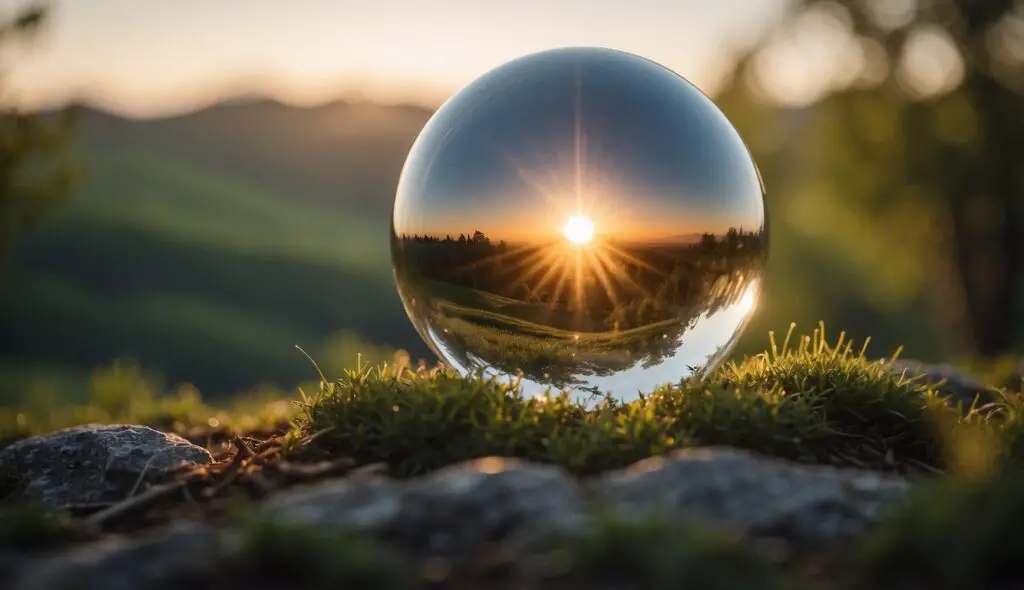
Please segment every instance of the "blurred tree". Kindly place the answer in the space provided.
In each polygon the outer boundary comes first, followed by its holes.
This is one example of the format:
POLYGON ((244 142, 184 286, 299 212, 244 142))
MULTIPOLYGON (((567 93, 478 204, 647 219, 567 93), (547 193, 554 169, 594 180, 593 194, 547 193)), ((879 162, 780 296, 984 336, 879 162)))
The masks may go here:
MULTIPOLYGON (((8 257, 19 234, 38 223, 44 216, 68 197, 77 171, 68 154, 69 134, 73 114, 69 108, 56 118, 37 114, 20 112, 16 107, 3 107, 0 111, 0 263, 8 257)), ((44 24, 47 13, 45 7, 37 5, 25 9, 0 24, 0 48, 6 49, 19 41, 33 37, 44 24)))
MULTIPOLYGON (((791 194, 830 191, 831 231, 862 234, 849 241, 871 253, 876 272, 893 274, 891 283, 932 300, 950 335, 962 335, 954 349, 992 357, 1014 350, 1020 343, 1024 314, 1024 4, 1021 0, 798 0, 780 28, 741 60, 733 81, 722 96, 723 107, 736 121, 766 175, 782 176, 780 168, 800 166, 802 188, 791 179, 767 183, 773 192, 782 183, 791 194), (795 30, 813 19, 818 27, 818 42, 846 48, 836 53, 820 95, 781 116, 768 115, 762 103, 766 85, 782 86, 807 72, 773 68, 771 51, 786 42, 809 54, 795 30), (786 150, 784 129, 799 129, 786 150)), ((803 219, 822 224, 808 203, 803 219)))

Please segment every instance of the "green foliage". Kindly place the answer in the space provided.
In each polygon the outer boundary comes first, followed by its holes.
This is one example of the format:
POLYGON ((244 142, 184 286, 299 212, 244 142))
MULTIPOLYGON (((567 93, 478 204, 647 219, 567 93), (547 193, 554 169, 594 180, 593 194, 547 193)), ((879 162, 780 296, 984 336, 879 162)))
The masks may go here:
POLYGON ((515 386, 492 379, 462 379, 440 369, 428 370, 386 365, 349 370, 337 381, 322 383, 320 391, 303 399, 305 429, 318 435, 308 451, 350 456, 360 463, 386 462, 396 476, 413 476, 458 461, 489 455, 511 456, 560 465, 576 474, 588 474, 626 465, 643 458, 691 445, 727 445, 806 462, 915 471, 939 469, 960 464, 950 458, 951 436, 970 426, 983 427, 996 438, 996 456, 1009 459, 1021 431, 1020 402, 1012 397, 998 400, 983 411, 952 407, 927 385, 894 377, 884 362, 870 361, 842 337, 831 346, 820 329, 797 343, 727 366, 703 379, 666 387, 627 404, 604 399, 593 408, 573 401, 563 392, 527 399, 515 386))
POLYGON ((585 588, 632 588, 638 590, 672 590, 680 588, 698 588, 712 590, 782 589, 791 587, 767 561, 740 544, 738 539, 709 532, 698 527, 658 518, 656 514, 639 521, 628 521, 611 514, 605 514, 596 519, 592 530, 567 541, 562 549, 568 573, 565 580, 559 580, 560 587, 585 588))
POLYGON ((168 390, 157 376, 146 372, 134 361, 120 360, 92 372, 86 398, 79 403, 48 396, 34 396, 15 406, 0 408, 0 447, 27 436, 85 423, 128 423, 149 425, 186 434, 197 430, 239 432, 256 431, 280 428, 296 415, 296 408, 280 391, 272 390, 253 391, 233 399, 223 399, 215 406, 205 403, 197 390, 187 385, 168 390))
POLYGON ((1024 578, 1024 541, 1019 528, 1024 516, 1024 473, 1014 470, 993 476, 980 478, 953 478, 921 488, 907 505, 889 518, 881 530, 868 539, 855 566, 865 579, 867 587, 925 587, 940 590, 970 588, 1010 588, 1024 578))
MULTIPOLYGON (((743 59, 734 83, 718 98, 752 148, 768 189, 774 254, 779 253, 775 272, 786 277, 774 285, 781 305, 819 306, 806 312, 850 328, 868 323, 891 326, 894 334, 919 336, 911 343, 916 353, 939 358, 953 352, 993 357, 1019 350, 1024 338, 1019 320, 1024 298, 1020 229, 1024 219, 1024 178, 1018 172, 1024 127, 1018 114, 1024 107, 1019 40, 1022 11, 1020 2, 953 0, 895 3, 866 0, 804 0, 792 3, 784 21, 743 59), (863 73, 849 67, 822 85, 823 97, 798 111, 777 108, 773 100, 786 92, 757 56, 795 41, 807 56, 816 56, 815 45, 870 47, 863 73), (921 53, 935 60, 944 76, 928 76, 921 53), (885 14, 902 21, 891 27, 885 14)), ((800 308, 788 318, 802 319, 800 308)))
MULTIPOLYGON (((68 154, 68 134, 72 120, 69 111, 57 122, 32 114, 26 114, 9 107, 0 111, 0 262, 5 262, 19 234, 34 226, 57 205, 68 197, 77 172, 68 154)), ((0 24, 0 44, 7 44, 14 40, 32 35, 44 24, 45 13, 39 6, 25 8, 8 21, 0 24)))

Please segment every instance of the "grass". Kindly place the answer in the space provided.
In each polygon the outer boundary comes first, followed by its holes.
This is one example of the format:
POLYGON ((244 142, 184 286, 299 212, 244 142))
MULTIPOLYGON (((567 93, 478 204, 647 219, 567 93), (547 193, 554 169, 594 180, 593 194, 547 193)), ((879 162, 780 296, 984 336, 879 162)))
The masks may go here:
POLYGON ((786 341, 766 353, 723 367, 702 381, 694 380, 662 388, 628 404, 605 399, 589 408, 561 392, 535 398, 523 397, 516 388, 493 380, 463 379, 441 370, 417 371, 404 367, 379 367, 347 372, 303 400, 301 421, 309 432, 322 432, 309 452, 353 456, 358 463, 386 462, 398 477, 415 476, 451 463, 485 455, 511 456, 562 466, 574 474, 585 475, 627 465, 642 458, 694 445, 728 445, 801 462, 923 473, 946 470, 962 458, 953 455, 954 440, 980 431, 994 439, 999 461, 1013 461, 1021 431, 1023 406, 1018 396, 1008 393, 984 408, 953 408, 929 384, 893 377, 886 363, 870 360, 843 338, 830 345, 821 327, 810 336, 786 341))
MULTIPOLYGON (((550 587, 663 589, 680 587, 731 588, 1001 588, 1024 579, 1024 543, 1016 525, 1022 519, 1024 407, 1019 394, 1004 390, 984 407, 951 406, 932 385, 892 375, 885 361, 872 361, 842 335, 830 343, 821 327, 806 337, 787 336, 764 353, 720 368, 702 379, 667 386, 626 404, 607 399, 584 405, 559 392, 526 398, 515 387, 492 380, 458 377, 441 368, 412 367, 405 363, 356 366, 333 380, 322 378, 315 392, 305 388, 283 418, 293 421, 282 454, 291 462, 350 456, 355 465, 385 463, 392 477, 409 478, 467 459, 493 454, 555 464, 580 477, 628 465, 640 459, 694 445, 727 445, 806 463, 848 466, 909 474, 921 480, 916 493, 875 532, 852 545, 782 559, 751 540, 728 538, 661 519, 628 522, 602 515, 586 533, 557 540, 536 571, 550 587)), ((430 562, 409 562, 409 556, 346 531, 245 519, 238 545, 200 573, 208 587, 346 587, 419 588, 489 587, 430 562)), ((107 389, 96 386, 92 404, 50 421, 25 424, 25 434, 78 418, 83 411, 137 423, 172 415, 185 428, 209 428, 215 411, 196 398, 143 394, 134 401, 146 379, 124 367, 121 374, 107 374, 107 389)), ((16 524, 0 519, 0 539, 47 538, 63 535, 60 521, 32 516, 16 524)), ((237 431, 272 420, 232 415, 237 431)))
POLYGON ((85 400, 78 402, 41 394, 16 407, 0 407, 0 448, 21 438, 79 424, 98 423, 122 423, 143 424, 174 432, 201 442, 204 438, 228 436, 239 433, 265 432, 287 426, 296 415, 298 408, 275 390, 254 391, 245 396, 214 405, 207 404, 195 389, 186 385, 167 391, 158 378, 144 371, 138 364, 128 360, 121 360, 93 372, 90 377, 85 400))

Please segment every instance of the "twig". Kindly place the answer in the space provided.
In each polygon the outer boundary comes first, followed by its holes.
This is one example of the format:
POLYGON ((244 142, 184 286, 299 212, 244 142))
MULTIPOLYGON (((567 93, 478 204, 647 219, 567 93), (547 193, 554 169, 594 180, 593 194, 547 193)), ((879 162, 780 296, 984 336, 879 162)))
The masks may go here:
POLYGON ((201 494, 203 498, 212 498, 224 488, 234 481, 242 470, 247 459, 252 458, 252 452, 240 437, 236 436, 231 440, 238 450, 221 473, 225 477, 214 486, 204 489, 201 494))
POLYGON ((312 464, 299 464, 283 461, 272 464, 275 470, 286 476, 298 479, 312 479, 324 477, 330 475, 341 474, 350 472, 355 465, 355 461, 346 457, 332 461, 324 461, 312 464))
POLYGON ((305 437, 301 442, 302 445, 307 445, 324 435, 335 430, 336 426, 329 426, 305 437))
POLYGON ((178 481, 155 486, 139 495, 130 497, 123 501, 113 505, 90 516, 86 521, 100 527, 118 518, 150 506, 180 490, 185 486, 185 481, 178 481))
POLYGON ((84 516, 96 513, 115 504, 111 502, 99 502, 97 503, 75 504, 66 506, 64 510, 72 516, 84 516))
POLYGON ((252 484, 259 489, 259 492, 264 495, 268 494, 276 489, 276 486, 266 477, 259 471, 248 474, 245 480, 248 483, 252 484))
POLYGON ((272 447, 266 449, 252 457, 252 461, 261 461, 265 459, 269 458, 281 451, 280 447, 272 447))
POLYGON ((193 494, 186 484, 182 489, 183 496, 185 497, 186 501, 192 504, 197 504, 199 503, 195 498, 193 494))
POLYGON ((131 489, 128 494, 128 498, 135 496, 136 493, 144 480, 149 468, 153 461, 159 454, 159 452, 155 453, 148 459, 131 489))
POLYGON ((869 464, 853 456, 847 455, 838 451, 832 451, 833 458, 834 457, 860 468, 864 468, 869 467, 869 464))
POLYGON ((202 492, 202 497, 208 499, 213 497, 236 480, 242 472, 241 466, 241 462, 239 462, 236 467, 227 472, 226 476, 214 486, 207 488, 202 492))
POLYGON ((245 458, 251 458, 254 454, 252 450, 240 436, 236 435, 231 438, 233 444, 238 450, 239 454, 245 458))
POLYGON ((919 468, 929 472, 936 475, 946 475, 946 473, 942 470, 915 459, 909 457, 904 459, 906 461, 914 465, 919 468))
POLYGON ((259 440, 258 438, 246 437, 244 439, 247 443, 251 443, 250 447, 255 453, 259 454, 267 450, 272 446, 280 443, 282 437, 278 436, 273 436, 264 440, 259 440))
POLYGON ((382 462, 378 462, 361 466, 348 473, 348 478, 361 478, 379 476, 387 474, 389 468, 387 464, 382 462))

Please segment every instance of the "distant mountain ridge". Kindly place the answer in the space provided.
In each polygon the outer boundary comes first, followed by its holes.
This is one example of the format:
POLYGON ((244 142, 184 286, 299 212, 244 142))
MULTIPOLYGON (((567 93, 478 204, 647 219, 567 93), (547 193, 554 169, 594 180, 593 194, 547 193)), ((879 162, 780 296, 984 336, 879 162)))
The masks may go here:
POLYGON ((253 99, 218 104, 187 114, 155 119, 130 119, 90 107, 78 107, 78 143, 83 152, 109 148, 140 150, 175 157, 244 178, 299 200, 316 202, 335 209, 354 210, 364 213, 385 214, 389 210, 402 164, 417 135, 432 113, 429 109, 413 106, 395 106, 338 101, 315 107, 294 107, 269 99, 253 99))

